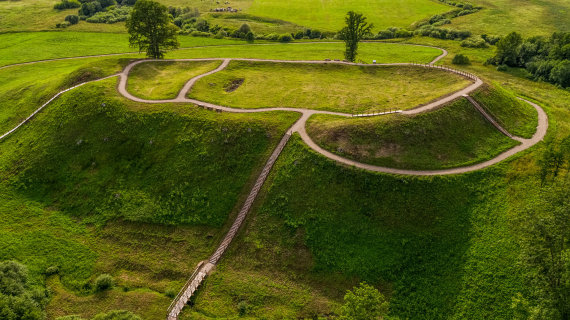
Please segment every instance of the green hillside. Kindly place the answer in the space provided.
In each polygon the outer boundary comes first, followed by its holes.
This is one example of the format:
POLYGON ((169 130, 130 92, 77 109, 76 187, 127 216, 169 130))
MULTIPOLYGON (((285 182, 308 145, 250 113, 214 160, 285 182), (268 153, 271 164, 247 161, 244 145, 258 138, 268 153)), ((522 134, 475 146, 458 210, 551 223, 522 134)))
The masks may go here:
MULTIPOLYGON (((411 169, 437 169, 464 166, 490 159, 504 151, 519 144, 501 133, 486 120, 479 113, 466 99, 460 99, 436 111, 412 116, 398 114, 364 119, 343 119, 339 117, 316 115, 310 121, 307 131, 314 141, 322 147, 339 155, 362 162, 381 166, 411 169)), ((504 108, 517 108, 511 105, 504 108)))

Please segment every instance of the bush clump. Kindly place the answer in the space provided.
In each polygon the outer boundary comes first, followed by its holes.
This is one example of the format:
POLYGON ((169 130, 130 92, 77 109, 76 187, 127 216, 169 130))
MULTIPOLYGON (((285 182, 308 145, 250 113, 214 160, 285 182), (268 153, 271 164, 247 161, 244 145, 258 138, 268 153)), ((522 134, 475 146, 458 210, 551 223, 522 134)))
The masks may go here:
POLYGON ((102 274, 96 278, 95 283, 95 288, 96 292, 99 292, 104 291, 110 289, 114 286, 114 280, 112 276, 108 274, 102 274))
POLYGON ((281 34, 283 35, 279 36, 279 41, 284 43, 291 42, 292 40, 292 36, 289 34, 281 34))
POLYGON ((61 10, 76 8, 78 8, 82 5, 81 4, 78 0, 62 0, 61 2, 57 3, 54 5, 54 9, 61 10))
POLYGON ((56 28, 66 28, 72 24, 68 21, 63 21, 65 22, 61 22, 56 24, 56 28))
POLYGON ((75 15, 67 15, 64 20, 68 22, 72 25, 76 24, 80 21, 79 16, 75 15))
POLYGON ((16 319, 39 320, 45 319, 45 314, 43 310, 48 300, 48 295, 45 289, 37 289, 32 287, 29 282, 28 269, 23 265, 14 261, 4 261, 0 263, 0 318, 5 319, 16 319))
POLYGON ((469 59, 466 55, 462 54, 456 54, 452 60, 452 63, 458 65, 466 65, 470 64, 470 60, 469 59))
POLYGON ((531 74, 533 79, 549 82, 564 88, 570 87, 570 32, 555 32, 549 38, 543 37, 532 37, 524 40, 521 34, 513 32, 499 40, 496 44, 496 49, 495 56, 487 60, 488 64, 498 65, 497 70, 506 69, 506 66, 513 67, 520 67, 525 68, 531 74))
POLYGON ((462 41, 460 45, 463 47, 476 48, 484 48, 488 47, 488 45, 486 41, 483 38, 479 37, 473 37, 462 41))

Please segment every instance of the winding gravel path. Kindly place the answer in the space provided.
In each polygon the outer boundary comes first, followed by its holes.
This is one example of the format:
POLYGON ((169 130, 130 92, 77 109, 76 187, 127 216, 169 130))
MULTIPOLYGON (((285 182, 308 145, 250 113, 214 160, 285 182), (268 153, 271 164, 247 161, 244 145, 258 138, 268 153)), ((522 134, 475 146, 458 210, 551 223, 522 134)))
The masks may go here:
MULTIPOLYGON (((339 61, 256 59, 238 58, 234 59, 226 58, 181 59, 163 60, 141 60, 130 63, 121 73, 97 80, 86 82, 60 92, 50 99, 14 128, 0 136, 0 142, 31 119, 46 106, 62 94, 85 84, 119 76, 118 92, 126 98, 140 103, 191 103, 208 109, 226 112, 243 113, 282 111, 298 112, 302 114, 299 120, 288 130, 288 135, 297 132, 308 146, 315 151, 331 159, 344 164, 371 171, 407 175, 438 175, 459 174, 482 169, 502 161, 515 154, 531 147, 543 139, 548 127, 548 117, 542 108, 532 102, 522 99, 533 106, 538 112, 538 122, 536 134, 530 140, 512 136, 522 144, 504 152, 492 159, 470 166, 438 170, 406 170, 377 166, 363 163, 336 155, 322 148, 315 143, 306 132, 306 121, 314 114, 324 114, 348 117, 360 117, 379 116, 391 113, 399 113, 411 115, 430 111, 472 92, 484 83, 475 75, 449 68, 434 65, 448 54, 445 49, 437 48, 443 52, 428 64, 402 63, 386 63, 372 65, 339 61), (346 113, 316 110, 304 108, 273 108, 243 109, 227 107, 185 97, 199 79, 223 70, 227 67, 232 60, 242 61, 303 64, 340 64, 360 66, 414 66, 438 69, 462 75, 473 82, 465 88, 424 105, 406 111, 398 110, 381 113, 353 115, 346 113), (223 61, 216 69, 190 79, 183 87, 175 99, 150 100, 137 97, 129 93, 127 89, 128 76, 133 67, 139 64, 155 61, 223 61)), ((48 61, 86 58, 88 57, 74 57, 16 64, 21 65, 48 61)), ((421 45, 407 44, 413 46, 434 47, 421 45)), ((121 54, 89 56, 96 57, 121 54)), ((261 45, 273 45, 271 44, 257 44, 261 45)))
MULTIPOLYGON (((121 74, 118 89, 120 94, 131 100, 143 103, 191 103, 208 109, 226 112, 245 113, 280 111, 298 112, 302 114, 301 118, 289 129, 288 134, 298 132, 302 139, 310 148, 324 156, 340 163, 371 171, 405 175, 416 175, 421 176, 458 174, 483 169, 506 159, 513 155, 529 148, 543 139, 549 126, 547 116, 543 109, 530 101, 524 100, 535 108, 538 114, 538 120, 537 131, 530 140, 512 136, 522 144, 504 152, 492 159, 474 165, 440 170, 412 170, 398 169, 367 164, 339 156, 322 148, 313 141, 306 131, 306 121, 314 114, 326 114, 347 117, 354 117, 355 115, 345 113, 325 111, 302 108, 274 108, 242 109, 218 105, 185 97, 197 80, 225 69, 232 60, 241 61, 305 64, 341 64, 363 66, 414 66, 438 69, 458 74, 467 78, 473 82, 467 87, 422 106, 404 111, 398 110, 388 113, 399 113, 410 115, 431 111, 461 97, 466 96, 481 86, 484 82, 475 75, 442 66, 437 66, 433 64, 447 55, 447 51, 442 49, 442 54, 428 64, 400 63, 390 63, 373 65, 335 61, 321 61, 258 59, 234 59, 224 58, 188 59, 176 59, 167 61, 223 61, 219 67, 206 73, 190 79, 184 86, 176 98, 163 100, 149 100, 136 97, 128 92, 127 85, 129 73, 133 67, 139 64, 158 60, 144 60, 134 62, 127 66, 121 74)), ((387 113, 367 114, 355 116, 379 116, 387 113)))

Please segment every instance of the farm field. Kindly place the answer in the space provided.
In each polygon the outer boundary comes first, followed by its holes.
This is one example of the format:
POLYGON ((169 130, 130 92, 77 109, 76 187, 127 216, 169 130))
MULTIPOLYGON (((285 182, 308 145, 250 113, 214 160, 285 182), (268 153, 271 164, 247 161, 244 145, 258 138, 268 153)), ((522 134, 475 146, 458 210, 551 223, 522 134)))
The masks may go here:
POLYGON ((381 112, 391 109, 409 109, 428 102, 438 97, 458 90, 468 85, 469 81, 457 75, 449 75, 442 71, 425 69, 420 67, 382 66, 357 67, 325 64, 321 65, 283 64, 233 61, 225 70, 199 80, 190 94, 191 98, 237 108, 284 107, 335 111, 349 113, 360 113, 381 112))
MULTIPOLYGON (((57 27, 67 16, 79 14, 79 8, 53 9, 61 0, 0 0, 0 318, 13 320, 282 319, 426 319, 535 319, 564 320, 570 317, 568 242, 570 235, 570 37, 570 3, 564 0, 524 1, 373 0, 321 1, 228 0, 153 0, 172 8, 163 15, 181 46, 164 52, 164 60, 144 61, 146 51, 130 46, 124 18, 117 23, 89 23, 78 17, 78 23, 57 27), (363 14, 375 27, 360 41, 355 59, 350 59, 342 32, 348 10, 363 14), (230 6, 235 12, 214 12, 230 6)), ((95 0, 80 10, 102 9, 96 14, 109 19, 135 0, 95 0)))

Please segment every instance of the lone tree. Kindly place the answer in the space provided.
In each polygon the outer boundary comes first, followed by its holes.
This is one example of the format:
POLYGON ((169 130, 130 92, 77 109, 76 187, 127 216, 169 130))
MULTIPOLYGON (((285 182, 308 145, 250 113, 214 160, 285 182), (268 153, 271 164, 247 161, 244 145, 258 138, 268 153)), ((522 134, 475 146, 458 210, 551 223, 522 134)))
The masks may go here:
POLYGON ((151 0, 138 0, 134 6, 132 11, 127 20, 126 25, 130 36, 129 41, 131 47, 138 47, 140 52, 146 51, 147 57, 158 59, 162 59, 167 49, 175 49, 180 47, 176 37, 177 31, 176 27, 172 22, 167 7, 151 0))
POLYGON ((373 28, 373 24, 368 24, 365 17, 361 14, 350 11, 345 18, 346 26, 339 33, 342 39, 345 41, 346 45, 345 58, 349 61, 354 62, 357 55, 358 45, 359 41, 365 36, 371 34, 371 29, 373 28))

